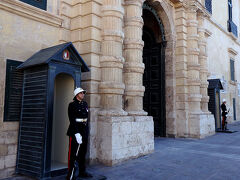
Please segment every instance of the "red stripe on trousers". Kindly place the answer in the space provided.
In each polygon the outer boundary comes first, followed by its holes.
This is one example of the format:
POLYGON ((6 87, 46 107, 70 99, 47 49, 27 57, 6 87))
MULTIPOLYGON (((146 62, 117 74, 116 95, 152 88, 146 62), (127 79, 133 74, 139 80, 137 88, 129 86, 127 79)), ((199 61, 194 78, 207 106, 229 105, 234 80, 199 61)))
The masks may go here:
POLYGON ((68 169, 70 169, 70 161, 71 153, 71 149, 72 137, 69 137, 69 145, 68 158, 68 169))

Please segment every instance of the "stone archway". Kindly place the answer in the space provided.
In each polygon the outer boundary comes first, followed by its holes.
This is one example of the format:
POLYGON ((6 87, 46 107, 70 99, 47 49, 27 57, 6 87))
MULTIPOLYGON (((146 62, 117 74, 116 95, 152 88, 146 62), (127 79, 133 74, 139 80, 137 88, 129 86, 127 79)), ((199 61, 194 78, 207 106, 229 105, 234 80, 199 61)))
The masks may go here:
POLYGON ((166 45, 165 38, 164 28, 161 21, 161 20, 158 16, 155 10, 145 2, 143 5, 143 14, 142 16, 144 24, 143 27, 143 34, 142 38, 144 42, 143 53, 143 63, 145 64, 145 68, 143 76, 143 83, 145 90, 143 100, 143 108, 148 114, 148 115, 153 117, 154 125, 154 135, 159 136, 166 137, 166 112, 165 89, 165 43, 166 45))
POLYGON ((175 63, 175 45, 176 39, 174 21, 172 14, 173 14, 173 8, 167 3, 163 1, 153 0, 145 1, 151 8, 153 8, 157 15, 160 19, 163 27, 164 29, 164 37, 159 37, 163 39, 158 39, 159 43, 160 42, 164 40, 166 41, 165 53, 164 51, 165 59, 165 100, 166 106, 165 104, 166 128, 166 136, 170 137, 174 137, 177 135, 176 120, 176 84, 175 63))

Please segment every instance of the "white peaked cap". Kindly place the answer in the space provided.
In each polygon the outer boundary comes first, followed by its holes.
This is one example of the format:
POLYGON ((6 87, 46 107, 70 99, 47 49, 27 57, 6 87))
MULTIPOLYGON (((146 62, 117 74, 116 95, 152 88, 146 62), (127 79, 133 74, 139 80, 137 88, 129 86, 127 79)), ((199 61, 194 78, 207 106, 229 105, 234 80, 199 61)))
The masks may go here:
POLYGON ((223 99, 222 102, 226 102, 226 99, 223 99))
POLYGON ((75 97, 78 93, 83 92, 84 92, 85 95, 86 92, 87 91, 79 87, 77 87, 74 91, 74 95, 75 97))

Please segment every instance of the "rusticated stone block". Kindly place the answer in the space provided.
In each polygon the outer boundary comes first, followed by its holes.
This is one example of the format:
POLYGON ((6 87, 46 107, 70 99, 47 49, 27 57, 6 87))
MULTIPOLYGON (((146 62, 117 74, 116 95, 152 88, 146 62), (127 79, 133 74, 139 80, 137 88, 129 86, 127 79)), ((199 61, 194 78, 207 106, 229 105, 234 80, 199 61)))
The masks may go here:
MULTIPOLYGON (((2 127, 2 131, 18 131, 19 127, 19 122, 4 122, 2 127)), ((0 129, 1 131, 1 127, 0 129)))
POLYGON ((10 167, 15 167, 16 165, 16 155, 7 155, 9 156, 5 156, 5 161, 4 159, 5 163, 5 167, 9 168, 10 167))
POLYGON ((0 144, 4 144, 5 142, 5 132, 0 132, 0 144))
POLYGON ((0 145, 0 156, 4 156, 8 154, 8 146, 6 145, 0 145))
POLYGON ((10 144, 12 145, 8 145, 7 149, 8 151, 8 155, 16 155, 17 153, 17 144, 12 144, 14 145, 10 144))
MULTIPOLYGON (((0 179, 9 177, 13 176, 14 172, 15 174, 15 167, 13 168, 6 168, 1 170, 0 168, 0 178, 2 178, 0 179)), ((0 162, 1 164, 1 160, 0 162)))
POLYGON ((18 132, 16 131, 8 131, 10 132, 5 132, 5 136, 6 140, 5 139, 5 144, 16 144, 18 140, 18 132))
MULTIPOLYGON (((8 173, 7 169, 0 169, 0 176, 1 178, 5 178, 8 177, 8 173)), ((0 160, 0 165, 2 163, 0 160)), ((3 160, 3 162, 4 162, 4 161, 3 160)))
POLYGON ((85 54, 81 54, 82 57, 88 66, 92 67, 96 67, 98 68, 100 67, 99 60, 99 55, 92 53, 87 53, 85 54))
MULTIPOLYGON (((0 177, 2 177, 1 174, 1 170, 4 169, 4 157, 2 156, 0 156, 0 177)), ((1 147, 0 146, 0 148, 1 148, 1 147)))
POLYGON ((104 121, 98 121, 98 145, 99 143, 98 150, 98 154, 97 152, 98 157, 102 163, 106 164, 110 163, 110 165, 120 162, 124 160, 146 154, 154 150, 147 147, 155 147, 153 146, 149 146, 150 144, 154 144, 153 125, 152 117, 146 116, 139 116, 135 117, 133 122, 133 117, 130 116, 120 117, 112 118, 108 120, 104 121), (106 150, 107 151, 113 155, 106 154, 106 150), (113 159, 107 159, 111 157, 113 159))

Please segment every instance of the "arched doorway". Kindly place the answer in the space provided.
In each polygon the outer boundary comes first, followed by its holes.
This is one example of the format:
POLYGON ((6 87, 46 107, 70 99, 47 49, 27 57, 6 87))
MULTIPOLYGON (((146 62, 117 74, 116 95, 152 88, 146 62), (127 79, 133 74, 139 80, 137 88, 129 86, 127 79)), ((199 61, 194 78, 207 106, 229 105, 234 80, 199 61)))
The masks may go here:
POLYGON ((144 42, 143 55, 143 61, 145 65, 145 69, 143 77, 143 84, 145 87, 145 91, 143 101, 143 107, 145 111, 147 111, 149 116, 153 116, 154 126, 154 135, 159 136, 166 137, 166 114, 165 91, 165 47, 166 43, 165 39, 163 26, 160 19, 154 9, 149 6, 148 4, 144 3, 143 8, 143 19, 144 23, 143 30, 143 34, 142 38, 144 42))
POLYGON ((67 160, 68 154, 68 136, 66 136, 67 129, 69 125, 68 114, 68 104, 72 101, 73 97, 74 85, 74 81, 73 77, 67 74, 62 73, 58 75, 57 75, 55 79, 54 88, 54 98, 53 115, 52 132, 51 165, 51 170, 54 171, 60 169, 67 168, 68 158, 67 160))

